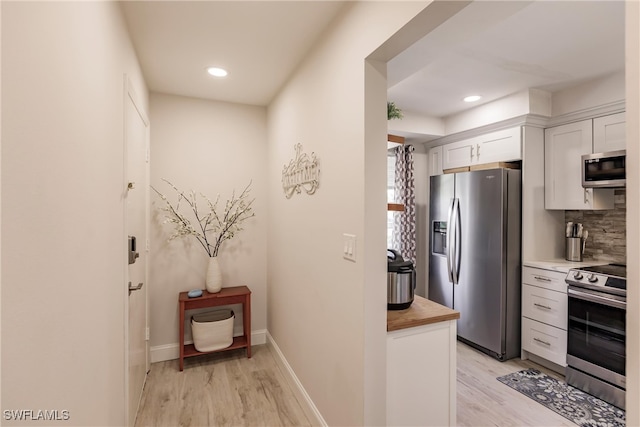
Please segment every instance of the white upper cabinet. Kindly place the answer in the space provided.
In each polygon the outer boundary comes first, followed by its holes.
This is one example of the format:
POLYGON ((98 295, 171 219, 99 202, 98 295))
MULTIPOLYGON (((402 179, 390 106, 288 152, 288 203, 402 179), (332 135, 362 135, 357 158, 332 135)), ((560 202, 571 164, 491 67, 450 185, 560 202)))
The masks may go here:
POLYGON ((506 129, 448 144, 442 147, 442 166, 443 170, 496 162, 521 160, 521 127, 513 127, 515 128, 506 129))
POLYGON ((597 118, 593 120, 593 149, 594 153, 622 150, 626 149, 625 112, 620 113, 597 118))
POLYGON ((582 121, 545 129, 545 209, 574 210, 590 210, 613 209, 613 189, 583 189, 582 184, 582 168, 581 155, 593 153, 593 120, 582 121))
POLYGON ((482 164, 496 162, 501 162, 521 160, 521 126, 513 128, 491 133, 477 138, 476 149, 476 164, 482 164))
POLYGON ((432 147, 434 148, 429 149, 428 154, 428 170, 429 176, 439 175, 443 174, 442 161, 442 146, 432 147))

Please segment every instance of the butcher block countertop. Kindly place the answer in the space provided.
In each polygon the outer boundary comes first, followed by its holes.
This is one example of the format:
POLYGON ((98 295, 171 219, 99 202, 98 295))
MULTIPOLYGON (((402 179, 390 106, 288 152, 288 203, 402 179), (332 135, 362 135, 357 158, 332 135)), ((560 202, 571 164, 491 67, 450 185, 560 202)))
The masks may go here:
POLYGON ((416 295, 413 302, 409 308, 404 310, 387 310, 387 332, 408 328, 451 320, 455 320, 460 318, 460 312, 441 305, 437 303, 416 295))

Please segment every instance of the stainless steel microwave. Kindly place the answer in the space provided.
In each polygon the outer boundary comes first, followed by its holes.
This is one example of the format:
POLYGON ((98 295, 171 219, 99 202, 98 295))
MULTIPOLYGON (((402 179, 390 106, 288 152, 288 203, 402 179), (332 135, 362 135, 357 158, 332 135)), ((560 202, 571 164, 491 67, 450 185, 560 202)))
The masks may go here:
POLYGON ((626 186, 626 150, 608 152, 582 155, 582 186, 585 188, 613 188, 626 186))

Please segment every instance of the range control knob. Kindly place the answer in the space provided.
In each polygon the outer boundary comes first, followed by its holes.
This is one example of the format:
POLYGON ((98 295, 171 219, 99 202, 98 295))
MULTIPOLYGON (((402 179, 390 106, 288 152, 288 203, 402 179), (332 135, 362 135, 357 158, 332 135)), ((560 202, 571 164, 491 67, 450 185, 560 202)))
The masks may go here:
POLYGON ((579 280, 583 279, 583 275, 578 271, 579 272, 575 272, 573 277, 575 278, 573 279, 579 280))
POLYGON ((598 277, 594 274, 590 274, 588 277, 588 281, 592 283, 594 283, 598 282, 598 277))

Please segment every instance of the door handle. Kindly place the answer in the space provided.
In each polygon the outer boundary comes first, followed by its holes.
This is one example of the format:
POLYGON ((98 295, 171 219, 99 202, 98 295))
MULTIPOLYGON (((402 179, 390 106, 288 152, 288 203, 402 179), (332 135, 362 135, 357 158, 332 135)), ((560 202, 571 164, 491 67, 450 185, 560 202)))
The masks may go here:
POLYGON ((451 229, 449 232, 453 241, 453 245, 450 245, 449 251, 451 260, 449 268, 450 280, 453 284, 458 284, 459 279, 460 257, 461 256, 460 249, 461 238, 460 229, 460 222, 459 199, 455 198, 451 207, 450 219, 451 229))
POLYGON ((453 243, 452 245, 454 230, 453 220, 454 208, 454 199, 452 199, 448 214, 447 239, 447 250, 446 254, 447 264, 447 270, 450 282, 454 284, 454 279, 452 267, 452 255, 453 243))
POLYGON ((622 301, 613 299, 598 295, 583 292, 569 288, 567 292, 570 299, 573 298, 596 303, 624 310, 626 310, 626 301, 622 301))
POLYGON ((137 286, 133 286, 131 281, 129 281, 128 285, 129 295, 130 295, 132 291, 136 291, 142 289, 143 285, 143 282, 140 282, 137 286))
POLYGON ((456 232, 455 230, 456 238, 455 252, 456 254, 455 283, 457 284, 459 283, 461 264, 461 252, 462 244, 461 225, 461 221, 460 206, 459 199, 456 198, 455 204, 456 226, 456 232))

